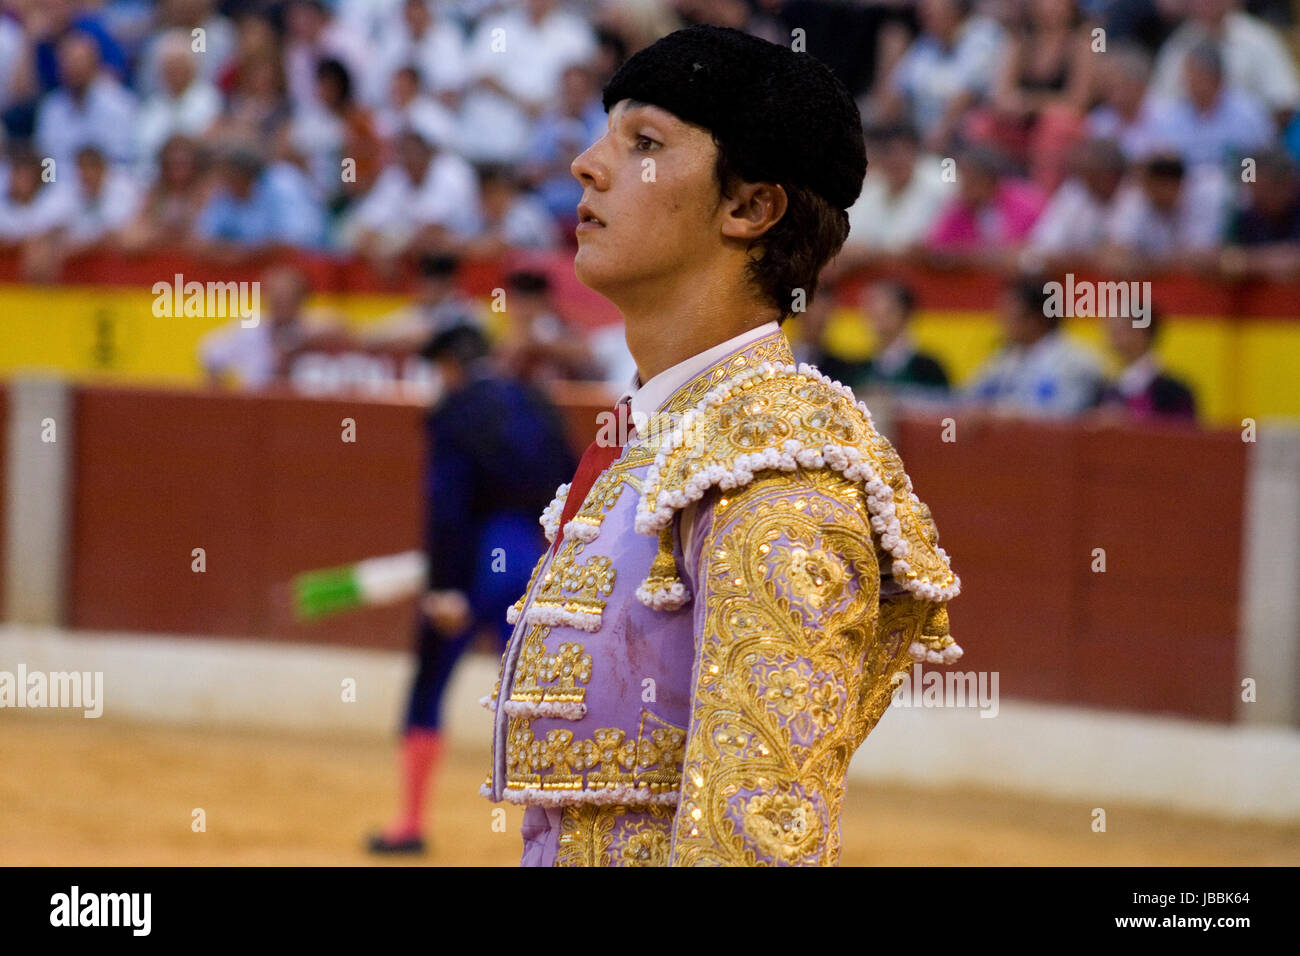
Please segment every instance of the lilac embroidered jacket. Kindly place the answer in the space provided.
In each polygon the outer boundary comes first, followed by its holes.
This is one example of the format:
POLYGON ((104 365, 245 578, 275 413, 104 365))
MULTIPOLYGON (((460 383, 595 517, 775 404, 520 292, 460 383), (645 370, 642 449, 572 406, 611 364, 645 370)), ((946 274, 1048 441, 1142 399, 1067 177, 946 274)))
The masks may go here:
POLYGON ((492 767, 481 793, 525 806, 525 862, 561 865, 682 865, 835 864, 839 851, 839 819, 849 759, 889 705, 892 677, 916 659, 948 664, 962 653, 948 633, 946 603, 960 591, 926 506, 918 500, 895 452, 850 390, 807 365, 795 366, 785 334, 778 330, 726 356, 674 393, 594 484, 572 521, 557 528, 568 487, 563 485, 540 519, 550 540, 561 537, 559 550, 541 555, 527 590, 507 615, 515 627, 494 692, 483 701, 494 713, 492 767), (683 510, 695 508, 687 547, 681 540, 683 510))

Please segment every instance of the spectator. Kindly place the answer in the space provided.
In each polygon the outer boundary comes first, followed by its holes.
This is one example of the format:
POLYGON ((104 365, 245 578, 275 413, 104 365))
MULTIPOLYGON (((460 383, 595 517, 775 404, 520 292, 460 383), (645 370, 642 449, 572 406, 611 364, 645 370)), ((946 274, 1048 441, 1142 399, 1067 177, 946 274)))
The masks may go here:
POLYGON ((796 320, 797 336, 792 336, 791 348, 797 363, 806 362, 817 367, 822 373, 843 384, 850 384, 864 372, 865 363, 843 358, 826 347, 826 331, 837 301, 837 290, 835 284, 822 277, 804 311, 799 313, 796 320))
POLYGON ((344 229, 345 243, 379 263, 403 253, 418 241, 426 251, 449 250, 454 243, 480 232, 482 220, 477 180, 472 166, 457 155, 432 148, 417 131, 407 129, 398 136, 397 160, 381 172, 374 186, 353 211, 344 229))
POLYGON ((341 210, 353 199, 361 196, 373 185, 379 173, 381 158, 381 143, 374 123, 368 111, 354 101, 351 73, 340 60, 325 58, 316 64, 317 92, 313 100, 297 110, 285 133, 285 141, 282 145, 283 154, 297 158, 308 173, 318 194, 322 196, 333 211, 341 210))
POLYGON ((280 46, 277 38, 268 21, 258 15, 250 14, 240 19, 237 52, 228 70, 224 72, 219 85, 227 94, 226 110, 210 137, 215 141, 226 142, 233 140, 275 142, 291 114, 280 46))
POLYGON ((374 114, 376 130, 385 143, 393 143, 402 130, 409 127, 438 149, 455 153, 459 153, 457 117, 455 113, 438 100, 422 91, 421 72, 413 65, 407 65, 394 70, 390 82, 388 102, 374 114))
POLYGON ((1086 129, 1089 137, 1113 139, 1118 142, 1126 158, 1131 162, 1144 159, 1155 151, 1150 103, 1147 92, 1151 69, 1151 58, 1145 51, 1133 45, 1120 45, 1107 55, 1107 67, 1099 77, 1101 103, 1087 116, 1086 129))
POLYGON ((398 349, 414 351, 439 334, 455 327, 470 325, 483 329, 486 325, 483 307, 478 301, 462 295, 457 284, 460 257, 450 254, 426 254, 419 258, 416 291, 412 302, 367 330, 363 338, 368 343, 398 349))
POLYGON ((485 258, 500 256, 514 248, 555 249, 561 241, 557 225, 539 200, 523 190, 514 171, 509 166, 485 164, 479 168, 479 188, 483 213, 483 229, 479 234, 466 242, 463 248, 466 255, 485 258))
POLYGON ((94 38, 80 31, 72 31, 64 36, 58 43, 58 60, 62 85, 44 96, 40 104, 36 128, 37 145, 43 154, 54 159, 56 164, 72 166, 77 150, 86 145, 94 145, 113 162, 130 163, 136 159, 136 100, 101 64, 99 48, 94 38))
POLYGON ((1243 151, 1254 150, 1265 146, 1276 137, 1270 114, 1255 97, 1242 90, 1225 86, 1222 58, 1217 45, 1207 41, 1192 47, 1183 59, 1185 94, 1175 98, 1157 99, 1152 105, 1152 138, 1163 146, 1179 153, 1188 166, 1204 163, 1235 163, 1243 151))
POLYGON ((990 91, 1005 38, 999 24, 982 15, 970 13, 970 0, 918 0, 917 11, 922 31, 901 58, 882 90, 874 98, 873 106, 879 120, 892 121, 908 118, 918 129, 928 150, 943 155, 951 144, 966 111, 990 91))
POLYGON ((1059 185, 1069 147, 1080 137, 1084 115, 1093 97, 1095 53, 1074 0, 1027 0, 1028 17, 1010 37, 1003 50, 989 108, 971 116, 979 138, 985 137, 1035 172, 1035 180, 1049 190, 1059 185))
POLYGON ((1037 271, 1053 272, 1068 269, 1097 250, 1106 238, 1106 232, 1126 170, 1125 158, 1118 144, 1111 139, 1093 139, 1084 143, 1074 158, 1074 175, 1057 189, 1030 233, 1022 263, 1037 271))
POLYGON ((140 159, 149 165, 154 162, 164 142, 176 134, 199 138, 203 136, 221 114, 223 104, 220 93, 211 82, 198 78, 197 61, 200 55, 192 51, 190 37, 179 31, 168 31, 157 42, 160 79, 159 89, 143 103, 137 126, 140 159))
POLYGON ((979 263, 1001 261, 1026 238, 1044 208, 1045 199, 1034 184, 1004 176, 1005 162, 1001 156, 987 147, 968 147, 958 158, 958 194, 941 213, 927 239, 927 247, 947 261, 979 263))
POLYGON ((1184 60, 1193 48, 1207 40, 1220 47, 1228 85, 1258 99, 1273 114, 1278 125, 1283 126, 1300 103, 1300 83, 1294 62, 1285 44, 1274 29, 1259 19, 1238 9, 1239 0, 1187 0, 1189 17, 1164 44, 1157 58, 1152 86, 1156 95, 1174 99, 1187 95, 1184 60))
POLYGON ((1245 203, 1233 212, 1227 235, 1227 247, 1220 254, 1220 271, 1228 277, 1265 276, 1282 282, 1300 276, 1300 164, 1283 149, 1275 147, 1261 153, 1256 159, 1255 180, 1244 187, 1245 203))
POLYGON ((550 298, 551 284, 546 274, 520 268, 507 278, 507 312, 510 322, 510 332, 500 352, 501 365, 513 378, 538 386, 557 380, 597 381, 604 378, 604 371, 597 361, 585 339, 555 312, 550 298))
POLYGON ((867 149, 871 160, 861 195, 848 211, 850 232, 835 264, 835 273, 842 274, 880 260, 883 255, 906 256, 922 243, 944 209, 957 195, 955 176, 946 175, 940 157, 919 152, 919 138, 914 126, 899 124, 872 134, 870 138, 876 145, 867 149))
POLYGON ((468 78, 468 68, 465 37, 457 24, 441 15, 436 15, 427 0, 401 0, 401 19, 393 22, 380 43, 380 48, 367 74, 366 91, 372 102, 379 102, 389 93, 393 76, 398 70, 410 66, 416 67, 425 87, 443 107, 454 110, 459 107, 462 93, 468 78))
POLYGON ((0 250, 13 251, 33 243, 49 239, 68 224, 74 210, 72 188, 45 175, 46 161, 24 146, 12 147, 8 165, 0 170, 0 250))
POLYGON ((294 111, 307 111, 321 106, 319 63, 328 59, 340 64, 351 78, 366 64, 367 53, 362 38, 349 33, 342 23, 334 19, 323 0, 291 0, 284 7, 285 26, 284 57, 286 81, 289 98, 294 111))
POLYGON ((568 233, 577 225, 576 207, 583 197, 583 187, 570 170, 573 159, 603 135, 608 123, 593 72, 582 64, 571 64, 563 70, 558 104, 541 115, 534 125, 532 139, 521 167, 522 181, 533 189, 550 214, 568 233))
POLYGON ((115 238, 116 234, 128 226, 137 214, 141 204, 140 190, 135 179, 120 167, 110 167, 102 153, 94 146, 85 146, 79 152, 76 159, 77 177, 72 214, 64 232, 63 253, 70 255, 88 250, 115 238))
POLYGON ((200 359, 209 383, 233 385, 246 390, 257 390, 288 381, 290 360, 294 353, 310 345, 313 340, 338 334, 336 325, 308 315, 304 309, 309 289, 307 277, 298 269, 286 265, 269 269, 260 281, 259 296, 261 306, 257 324, 245 327, 243 319, 236 319, 204 336, 199 345, 200 359))
POLYGON ((146 42, 136 74, 136 87, 144 97, 149 97, 162 90, 163 80, 164 37, 173 30, 202 45, 201 50, 194 50, 198 80, 216 84, 222 72, 229 64, 238 46, 237 31, 229 19, 215 11, 215 0, 159 0, 155 17, 159 32, 146 42))
POLYGON ((175 134, 164 143, 159 153, 156 177, 143 198, 143 205, 134 221, 122 233, 121 240, 124 247, 135 252, 176 243, 187 243, 193 236, 195 222, 207 199, 206 171, 204 159, 196 140, 175 134))
POLYGON ((1217 167, 1204 165, 1189 170, 1178 155, 1157 153, 1143 165, 1136 182, 1125 185, 1115 200, 1115 208, 1107 228, 1107 240, 1100 253, 1100 260, 1105 267, 1121 272, 1153 268, 1181 268, 1194 270, 1207 267, 1212 261, 1223 227, 1227 209, 1228 189, 1223 174, 1217 167))
POLYGON ((251 147, 237 146, 230 149, 218 163, 218 186, 200 214, 196 226, 196 236, 200 241, 197 251, 206 254, 250 254, 280 245, 314 247, 324 242, 324 216, 304 175, 296 167, 284 162, 268 164, 251 147))
POLYGON ((524 160, 532 122, 557 98, 563 67, 575 62, 585 62, 595 54, 595 39, 589 22, 560 8, 556 0, 526 0, 521 9, 510 9, 482 18, 469 44, 468 81, 460 118, 461 140, 467 158, 481 162, 518 162, 524 160))
POLYGON ((1102 408, 1138 420, 1169 418, 1196 421, 1195 398, 1190 389, 1180 381, 1165 374, 1154 350, 1161 321, 1153 307, 1146 327, 1137 327, 1129 317, 1113 316, 1108 319, 1107 329, 1110 346, 1123 363, 1122 371, 1115 380, 1103 389, 1102 408))
POLYGON ((910 331, 915 305, 914 294, 904 283, 893 281, 879 281, 868 287, 866 296, 867 316, 874 332, 875 350, 862 372, 851 384, 855 391, 873 388, 883 388, 897 392, 900 396, 941 395, 947 392, 949 379, 941 363, 934 357, 919 350, 910 331))
POLYGON ((977 372, 967 393, 968 402, 996 413, 1038 417, 1062 417, 1077 416, 1097 403, 1104 381, 1100 365, 1092 355, 1071 342, 1060 329, 1060 317, 1050 315, 1045 283, 1028 277, 1016 283, 1004 292, 1001 307, 1001 319, 1005 343, 977 372))

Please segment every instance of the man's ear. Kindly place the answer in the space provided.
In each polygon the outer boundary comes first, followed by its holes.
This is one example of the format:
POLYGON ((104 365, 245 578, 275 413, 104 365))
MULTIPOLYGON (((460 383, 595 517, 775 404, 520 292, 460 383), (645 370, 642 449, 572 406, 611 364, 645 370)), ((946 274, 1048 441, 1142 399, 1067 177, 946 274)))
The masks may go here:
POLYGON ((723 221, 722 230, 724 235, 744 240, 754 240, 768 232, 783 216, 788 206, 788 198, 783 187, 776 183, 761 182, 757 183, 740 183, 736 188, 733 196, 726 198, 726 214, 723 221))

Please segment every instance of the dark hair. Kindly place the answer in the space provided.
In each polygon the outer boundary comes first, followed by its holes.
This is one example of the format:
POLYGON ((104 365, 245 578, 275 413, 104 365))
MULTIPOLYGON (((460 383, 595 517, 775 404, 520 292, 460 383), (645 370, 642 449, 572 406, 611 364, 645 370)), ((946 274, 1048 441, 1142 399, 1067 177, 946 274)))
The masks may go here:
POLYGON ((551 285, 549 278, 545 273, 528 269, 521 269, 511 273, 507 278, 507 286, 515 291, 523 293, 542 294, 549 292, 551 285))
POLYGON ((446 357, 462 364, 467 364, 485 356, 490 353, 490 345, 484 333, 475 326, 464 324, 460 324, 438 333, 421 349, 421 354, 426 358, 434 361, 446 357))
POLYGON ((904 320, 910 319, 915 307, 915 294, 909 286, 900 280, 888 279, 882 279, 875 283, 875 287, 887 292, 892 297, 903 313, 904 320))
POLYGON ((1175 154, 1162 154, 1151 155, 1146 164, 1146 172, 1150 177, 1180 180, 1184 177, 1186 169, 1183 159, 1175 154))
POLYGON ((1036 316, 1050 329, 1055 329, 1060 323, 1060 317, 1049 315, 1046 307, 1050 296, 1046 288, 1047 280, 1040 276, 1026 276, 1013 283, 1009 291, 1015 302, 1027 312, 1036 316))
MULTIPOLYGON (((815 297, 818 275, 827 262, 840 250, 849 233, 848 213, 832 205, 820 195, 805 187, 781 183, 788 200, 785 214, 750 246, 761 249, 761 255, 749 258, 744 275, 781 312, 778 322, 783 323, 792 313, 792 304, 796 288, 805 291, 805 305, 811 304, 815 297)), ((729 190, 744 181, 736 171, 722 144, 714 137, 718 150, 715 172, 723 196, 730 196, 729 190)))
POLYGON ((450 253, 425 253, 419 257, 417 267, 421 276, 426 278, 447 277, 454 277, 457 273, 460 262, 459 257, 450 253))
POLYGON ((352 77, 346 65, 336 58, 328 57, 319 60, 316 65, 315 74, 318 81, 331 81, 337 85, 340 93, 340 100, 345 103, 350 102, 352 95, 352 77))

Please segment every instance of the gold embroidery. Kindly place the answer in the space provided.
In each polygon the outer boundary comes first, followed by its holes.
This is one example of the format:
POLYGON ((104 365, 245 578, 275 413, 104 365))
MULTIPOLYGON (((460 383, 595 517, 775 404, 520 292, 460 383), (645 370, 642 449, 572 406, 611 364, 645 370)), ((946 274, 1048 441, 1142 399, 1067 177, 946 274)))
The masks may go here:
POLYGON ((700 574, 705 613, 675 833, 674 865, 835 864, 839 853, 839 820, 848 760, 889 703, 891 676, 907 661, 907 644, 921 623, 915 600, 879 604, 879 564, 865 500, 850 480, 824 469, 789 473, 759 472, 748 486, 729 493, 703 546, 700 574))
MULTIPOLYGON (((666 495, 679 494, 704 469, 719 468, 734 474, 739 457, 769 448, 781 449, 790 439, 799 442, 803 449, 822 449, 826 444, 855 448, 893 493, 893 504, 903 538, 909 543, 906 578, 941 587, 950 587, 957 581, 944 554, 938 550, 938 533, 927 507, 914 496, 911 483, 892 444, 874 428, 851 400, 820 380, 801 374, 779 372, 738 382, 734 392, 706 410, 693 422, 688 439, 667 454, 654 483, 643 490, 642 506, 655 510, 666 495)), ((846 488, 838 494, 857 493, 846 488)))
POLYGON ((589 804, 564 807, 561 820, 561 831, 555 866, 582 867, 602 867, 611 866, 634 867, 666 866, 668 862, 671 839, 672 813, 668 808, 656 806, 632 808, 622 805, 605 806, 589 804))
POLYGON ((532 607, 561 609, 566 611, 600 616, 606 605, 604 598, 612 593, 617 574, 609 557, 596 555, 580 563, 578 557, 585 543, 580 541, 568 541, 554 560, 543 579, 543 587, 532 602, 532 607))
POLYGON ((598 728, 589 739, 577 739, 569 729, 551 729, 540 739, 533 733, 531 717, 510 717, 506 743, 507 787, 512 789, 535 788, 546 790, 600 789, 618 786, 645 788, 654 794, 675 792, 680 783, 680 769, 684 753, 685 731, 643 710, 637 739, 629 738, 624 730, 617 728, 598 728))

